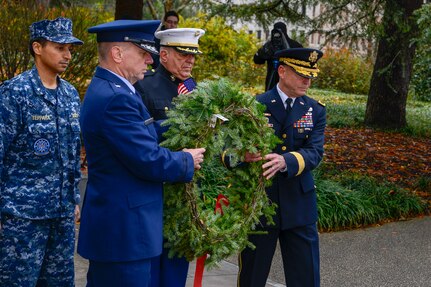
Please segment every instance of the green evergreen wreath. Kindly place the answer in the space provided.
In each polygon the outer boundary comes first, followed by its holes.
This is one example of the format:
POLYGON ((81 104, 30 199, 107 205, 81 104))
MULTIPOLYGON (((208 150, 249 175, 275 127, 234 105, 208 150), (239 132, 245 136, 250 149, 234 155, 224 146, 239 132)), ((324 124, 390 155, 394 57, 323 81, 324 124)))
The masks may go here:
POLYGON ((241 92, 239 87, 224 79, 201 82, 193 93, 176 97, 174 101, 175 109, 168 112, 168 120, 163 124, 171 126, 164 135, 166 139, 162 145, 173 150, 186 148, 206 147, 203 167, 196 171, 192 183, 165 184, 164 199, 164 235, 167 240, 164 246, 170 249, 170 255, 185 256, 187 260, 191 261, 205 254, 209 255, 206 261, 206 266, 211 266, 251 245, 246 236, 252 231, 263 214, 270 223, 275 212, 275 206, 269 202, 265 192, 265 184, 269 183, 262 175, 262 162, 244 164, 239 163, 246 151, 253 152, 269 153, 279 141, 270 127, 264 113, 265 107, 256 101, 253 96, 241 92), (223 160, 228 153, 230 160, 230 166, 239 165, 229 169, 223 164, 223 160), (217 204, 218 211, 214 212, 217 204))

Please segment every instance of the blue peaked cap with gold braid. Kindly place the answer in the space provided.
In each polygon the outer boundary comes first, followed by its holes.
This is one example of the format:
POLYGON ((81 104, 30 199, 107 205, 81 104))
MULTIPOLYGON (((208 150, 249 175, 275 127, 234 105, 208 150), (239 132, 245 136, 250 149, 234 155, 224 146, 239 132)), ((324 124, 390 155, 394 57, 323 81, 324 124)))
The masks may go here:
POLYGON ((134 44, 148 52, 155 54, 159 54, 155 46, 154 37, 154 33, 160 24, 160 20, 117 20, 91 27, 88 30, 89 33, 97 33, 97 42, 130 42, 134 44))
POLYGON ((289 49, 281 50, 276 52, 274 56, 279 60, 280 64, 288 65, 293 68, 296 73, 301 76, 307 78, 317 78, 319 71, 317 63, 319 59, 323 56, 323 52, 319 50, 310 48, 291 48, 289 49))

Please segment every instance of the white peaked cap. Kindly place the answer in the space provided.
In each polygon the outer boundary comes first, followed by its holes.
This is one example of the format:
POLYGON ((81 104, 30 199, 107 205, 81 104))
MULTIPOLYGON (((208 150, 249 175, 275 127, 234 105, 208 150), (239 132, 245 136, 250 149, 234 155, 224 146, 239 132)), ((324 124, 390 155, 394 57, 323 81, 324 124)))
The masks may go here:
POLYGON ((170 29, 159 31, 155 33, 156 38, 160 39, 160 46, 174 47, 178 52, 186 54, 201 54, 203 53, 199 50, 199 46, 198 42, 199 38, 205 34, 205 30, 194 28, 176 28, 174 29, 170 29))

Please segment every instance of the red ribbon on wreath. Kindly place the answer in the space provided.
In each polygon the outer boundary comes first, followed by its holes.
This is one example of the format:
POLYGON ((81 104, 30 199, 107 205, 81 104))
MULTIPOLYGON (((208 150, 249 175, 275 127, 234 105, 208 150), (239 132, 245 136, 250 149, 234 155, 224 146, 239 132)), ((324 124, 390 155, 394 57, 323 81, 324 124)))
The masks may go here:
POLYGON ((222 205, 229 206, 229 202, 227 198, 224 195, 220 194, 219 194, 216 201, 215 212, 216 214, 219 213, 222 215, 223 215, 223 212, 222 205))
MULTIPOLYGON (((194 281, 194 287, 202 287, 203 274, 204 270, 204 265, 208 254, 203 255, 197 259, 196 264, 195 274, 194 281)), ((216 200, 215 211, 214 211, 216 214, 219 213, 223 216, 223 205, 227 207, 228 205, 229 207, 229 202, 227 198, 222 194, 219 194, 216 200)))

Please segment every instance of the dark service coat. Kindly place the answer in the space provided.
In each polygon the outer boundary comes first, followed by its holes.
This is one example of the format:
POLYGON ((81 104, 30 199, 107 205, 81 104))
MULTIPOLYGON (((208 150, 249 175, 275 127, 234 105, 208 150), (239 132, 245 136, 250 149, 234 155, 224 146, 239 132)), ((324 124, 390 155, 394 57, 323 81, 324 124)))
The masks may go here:
POLYGON ((139 95, 133 92, 119 77, 107 70, 98 67, 86 94, 81 111, 80 121, 87 155, 89 172, 87 188, 83 206, 78 247, 78 253, 85 258, 96 261, 109 262, 134 261, 157 256, 162 252, 162 227, 163 199, 162 194, 163 182, 186 182, 192 179, 194 171, 193 158, 188 152, 173 152, 159 146, 156 132, 151 118, 139 95))
POLYGON ((314 180, 311 171, 317 167, 323 156, 324 132, 326 124, 326 110, 324 105, 307 96, 297 97, 288 117, 276 87, 257 97, 258 101, 266 106, 266 111, 269 115, 269 122, 277 135, 283 142, 276 147, 273 151, 284 156, 287 167, 287 172, 278 172, 273 180, 273 184, 267 189, 267 193, 272 202, 277 203, 276 227, 282 230, 312 224, 317 221, 317 207, 314 180))

